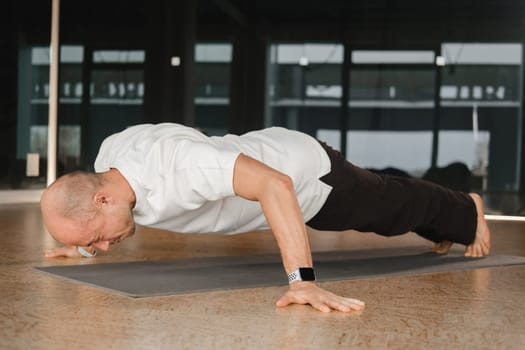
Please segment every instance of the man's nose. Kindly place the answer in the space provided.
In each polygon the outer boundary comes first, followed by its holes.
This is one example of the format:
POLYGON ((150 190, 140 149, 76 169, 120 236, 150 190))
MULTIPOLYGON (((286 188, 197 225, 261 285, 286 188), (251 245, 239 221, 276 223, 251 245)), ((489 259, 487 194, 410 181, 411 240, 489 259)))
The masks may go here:
POLYGON ((98 241, 100 242, 93 243, 93 245, 94 247, 103 251, 108 251, 109 249, 110 244, 109 241, 98 241))

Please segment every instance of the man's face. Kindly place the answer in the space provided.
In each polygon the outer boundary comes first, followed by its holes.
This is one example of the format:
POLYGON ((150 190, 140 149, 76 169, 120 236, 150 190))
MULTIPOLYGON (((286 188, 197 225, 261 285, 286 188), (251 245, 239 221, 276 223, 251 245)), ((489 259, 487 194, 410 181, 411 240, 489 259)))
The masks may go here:
POLYGON ((107 251, 110 245, 120 242, 134 234, 135 230, 135 224, 131 210, 125 206, 115 206, 107 208, 96 217, 91 224, 87 237, 88 241, 84 241, 76 245, 87 246, 92 246, 103 251, 107 251))
POLYGON ((52 209, 44 210, 44 220, 49 231, 56 240, 64 244, 72 246, 81 246, 85 247, 92 246, 103 251, 107 251, 110 245, 120 242, 135 233, 135 226, 132 213, 130 209, 124 205, 115 205, 106 207, 87 223, 82 225, 72 220, 61 217, 52 209))

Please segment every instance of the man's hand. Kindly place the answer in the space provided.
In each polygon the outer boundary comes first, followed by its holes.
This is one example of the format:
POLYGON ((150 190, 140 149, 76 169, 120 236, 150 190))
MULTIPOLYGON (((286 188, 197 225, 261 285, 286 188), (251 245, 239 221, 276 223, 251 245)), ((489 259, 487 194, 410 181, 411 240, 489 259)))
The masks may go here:
POLYGON ((356 299, 341 297, 334 294, 319 287, 315 283, 309 282, 297 282, 291 284, 287 293, 276 302, 276 307, 284 307, 293 304, 299 304, 304 305, 309 304, 316 309, 323 312, 330 312, 331 310, 335 310, 343 312, 349 312, 353 310, 358 311, 364 309, 365 303, 356 299))
POLYGON ((62 246, 64 247, 60 247, 51 249, 45 251, 45 257, 48 258, 62 257, 79 258, 83 256, 78 252, 78 251, 76 246, 62 246))

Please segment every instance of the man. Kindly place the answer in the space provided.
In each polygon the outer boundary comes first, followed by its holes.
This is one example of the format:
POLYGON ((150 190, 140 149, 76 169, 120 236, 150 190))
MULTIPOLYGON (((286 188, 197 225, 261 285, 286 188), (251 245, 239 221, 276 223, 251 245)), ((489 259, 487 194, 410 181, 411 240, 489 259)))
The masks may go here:
POLYGON ((290 279, 289 291, 275 304, 280 307, 292 304, 309 304, 321 311, 339 310, 344 312, 363 309, 364 303, 355 299, 340 297, 321 288, 314 283, 313 263, 305 225, 321 230, 341 230, 352 229, 375 232, 387 236, 413 231, 435 242, 434 252, 446 253, 454 242, 466 245, 465 255, 475 257, 486 255, 490 249, 490 233, 483 216, 483 204, 479 196, 451 191, 437 185, 419 180, 376 175, 352 165, 337 152, 306 134, 280 128, 272 128, 253 132, 240 136, 208 137, 193 129, 179 125, 166 123, 155 125, 138 125, 111 136, 104 141, 95 162, 96 174, 78 172, 61 177, 45 191, 41 200, 43 217, 50 234, 57 240, 69 246, 48 251, 47 257, 77 255, 76 247, 88 247, 80 251, 87 256, 95 249, 107 251, 110 245, 122 241, 134 233, 136 223, 182 233, 239 233, 270 227, 280 248, 284 268, 290 279))

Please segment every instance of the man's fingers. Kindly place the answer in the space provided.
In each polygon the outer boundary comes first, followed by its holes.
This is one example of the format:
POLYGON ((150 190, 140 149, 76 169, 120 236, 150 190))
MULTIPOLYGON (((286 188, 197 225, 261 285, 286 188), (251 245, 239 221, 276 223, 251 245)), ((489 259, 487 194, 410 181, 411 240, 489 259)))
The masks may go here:
POLYGON ((290 290, 276 302, 276 307, 285 307, 292 304, 308 304, 317 310, 324 312, 330 312, 331 310, 335 310, 343 312, 358 311, 362 310, 365 306, 365 303, 357 299, 342 297, 322 289, 313 284, 308 285, 302 285, 290 290))
POLYGON ((338 297, 336 296, 337 300, 333 300, 330 304, 330 306, 332 309, 344 312, 349 312, 353 310, 361 310, 363 309, 365 305, 362 301, 355 299, 338 297))
POLYGON ((329 306, 332 309, 343 312, 350 312, 352 309, 349 303, 344 302, 340 301, 332 301, 329 306))
POLYGON ((360 301, 355 299, 350 299, 337 297, 333 299, 331 298, 324 302, 317 303, 313 302, 309 303, 316 309, 323 312, 329 312, 332 310, 336 310, 342 312, 351 312, 352 310, 357 311, 364 309, 364 303, 360 301))
POLYGON ((330 312, 332 308, 329 306, 323 303, 321 303, 311 302, 310 305, 311 305, 316 309, 322 312, 328 313, 330 312))
POLYGON ((55 257, 64 256, 65 253, 63 249, 59 248, 54 248, 56 249, 50 249, 45 251, 45 256, 48 257, 55 257))
POLYGON ((349 304, 348 304, 351 309, 356 310, 360 310, 364 308, 365 307, 365 303, 363 301, 356 299, 346 298, 349 304))
POLYGON ((61 247, 50 249, 45 251, 44 255, 48 258, 65 257, 79 257, 81 256, 76 247, 74 246, 64 246, 66 247, 61 247))
POLYGON ((287 297, 289 296, 285 295, 279 299, 276 303, 276 306, 279 307, 285 307, 291 304, 293 302, 287 297))

